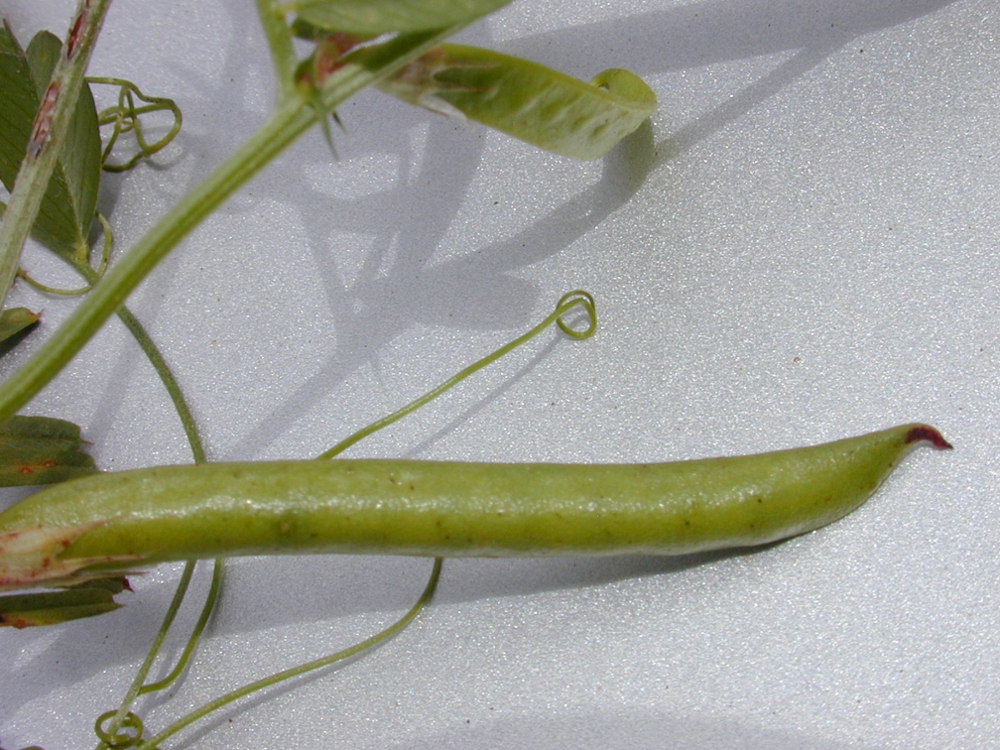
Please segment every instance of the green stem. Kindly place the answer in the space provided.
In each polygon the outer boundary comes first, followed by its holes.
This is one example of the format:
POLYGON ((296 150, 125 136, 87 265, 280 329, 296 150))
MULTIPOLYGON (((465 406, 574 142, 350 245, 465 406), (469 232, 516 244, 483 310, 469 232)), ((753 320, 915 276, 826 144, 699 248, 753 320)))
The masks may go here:
POLYGON ((34 224, 50 178, 57 163, 60 150, 83 85, 87 65, 111 0, 80 0, 48 90, 55 94, 54 101, 47 91, 40 107, 26 155, 21 165, 0 230, 0 308, 13 282, 19 265, 21 250, 34 224))
MULTIPOLYGON (((225 200, 262 169, 318 119, 318 115, 301 96, 295 96, 280 105, 263 126, 159 221, 99 282, 71 316, 4 385, 0 395, 0 423, 12 415, 50 382, 125 301, 129 294, 180 241, 225 200)), ((323 84, 320 95, 326 111, 330 111, 358 90, 392 73, 457 31, 459 26, 433 32, 402 35, 376 47, 363 49, 347 58, 347 63, 323 84)))
POLYGON ((6 383, 0 396, 0 421, 23 405, 64 366, 124 302, 128 295, 172 248, 239 186, 245 182, 279 152, 296 135, 308 126, 303 116, 308 114, 300 103, 292 102, 279 110, 240 148, 205 180, 162 218, 95 286, 74 313, 6 383))
POLYGON ((276 9, 273 0, 256 0, 256 5, 261 25, 267 39, 278 89, 278 102, 283 101, 292 97, 295 92, 295 76, 298 60, 294 50, 290 31, 283 17, 276 9))

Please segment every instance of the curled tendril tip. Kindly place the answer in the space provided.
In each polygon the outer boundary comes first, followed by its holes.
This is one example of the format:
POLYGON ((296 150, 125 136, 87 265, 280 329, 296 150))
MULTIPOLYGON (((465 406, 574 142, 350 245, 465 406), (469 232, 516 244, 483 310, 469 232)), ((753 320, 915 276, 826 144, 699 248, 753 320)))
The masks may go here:
POLYGON ((597 326, 597 319, 595 301, 591 294, 583 290, 574 290, 561 297, 555 309, 559 313, 556 322, 561 331, 572 338, 580 340, 588 338, 595 333, 597 326), (587 326, 581 330, 573 328, 563 320, 563 316, 573 308, 578 306, 582 307, 587 315, 587 326))
POLYGON ((99 115, 99 125, 112 125, 112 131, 102 155, 102 169, 111 172, 121 172, 129 170, 141 160, 152 156, 167 146, 178 133, 182 125, 182 114, 176 103, 170 98, 146 96, 135 84, 123 79, 95 77, 87 79, 88 83, 118 86, 119 91, 117 104, 102 111, 99 115), (141 118, 148 113, 169 111, 173 119, 170 129, 162 138, 153 142, 147 141, 141 118), (120 136, 129 133, 134 135, 139 151, 128 160, 122 163, 110 163, 109 158, 120 136), (136 98, 145 104, 136 106, 136 98))
POLYGON ((94 727, 95 733, 102 743, 113 750, 122 750, 136 746, 141 742, 144 729, 142 720, 135 714, 131 712, 126 713, 124 717, 116 727, 114 720, 119 711, 111 710, 100 715, 97 719, 94 727), (110 721, 112 725, 110 730, 104 726, 110 721))

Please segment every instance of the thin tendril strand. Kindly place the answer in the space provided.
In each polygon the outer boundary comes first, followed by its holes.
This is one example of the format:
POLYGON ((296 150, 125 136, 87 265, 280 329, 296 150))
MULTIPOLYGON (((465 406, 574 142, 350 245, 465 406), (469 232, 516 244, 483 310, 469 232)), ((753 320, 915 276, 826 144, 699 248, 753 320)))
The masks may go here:
POLYGON ((113 243, 113 232, 110 223, 104 215, 99 212, 96 215, 101 224, 104 238, 101 257, 95 270, 98 280, 103 276, 107 268, 113 243))
POLYGON ((341 651, 277 673, 268 677, 248 684, 207 703, 178 720, 149 740, 138 745, 138 750, 155 750, 162 741, 182 730, 194 722, 225 706, 251 694, 285 681, 331 665, 357 655, 384 642, 405 628, 430 601, 436 589, 443 563, 442 558, 435 558, 430 577, 420 597, 405 615, 393 624, 367 639, 341 651))
MULTIPOLYGON (((143 662, 140 667, 118 709, 109 711, 101 715, 95 725, 95 732, 99 739, 98 750, 119 747, 128 747, 128 745, 114 745, 105 740, 106 736, 117 737, 120 729, 135 715, 129 710, 137 697, 156 658, 186 594, 195 566, 194 561, 189 561, 185 565, 170 605, 143 662), (110 725, 106 728, 101 726, 110 719, 110 725)), ((141 740, 141 730, 136 738, 141 740)))
POLYGON ((37 280, 21 267, 17 272, 17 276, 33 288, 42 293, 57 296, 73 297, 82 295, 89 291, 91 287, 88 285, 72 289, 66 289, 49 286, 37 280))
POLYGON ((561 297, 554 311, 536 326, 493 352, 463 369, 430 391, 412 401, 398 410, 354 433, 320 455, 319 459, 333 458, 364 438, 388 426, 423 406, 475 373, 496 361, 511 351, 534 338, 554 322, 566 335, 578 340, 586 339, 593 335, 597 327, 596 307, 592 295, 582 290, 575 290, 561 297), (587 326, 581 330, 573 328, 563 320, 564 316, 576 307, 582 307, 587 314, 587 326))
MULTIPOLYGON (((62 255, 58 255, 76 271, 88 281, 84 286, 74 289, 62 289, 46 285, 38 281, 22 268, 18 270, 17 275, 32 287, 43 293, 60 296, 79 296, 86 293, 92 289, 94 283, 101 278, 106 270, 113 243, 113 231, 106 217, 98 211, 96 216, 102 226, 103 240, 101 257, 96 268, 87 267, 83 268, 84 263, 82 259, 71 259, 62 255)), ((87 251, 89 256, 91 251, 87 251)))
POLYGON ((176 681, 188 664, 195 648, 214 610, 214 606, 218 599, 223 577, 223 567, 221 559, 216 559, 214 563, 212 580, 210 589, 198 621, 195 626, 182 653, 172 671, 164 678, 154 683, 148 683, 142 686, 138 692, 139 696, 166 688, 176 681))

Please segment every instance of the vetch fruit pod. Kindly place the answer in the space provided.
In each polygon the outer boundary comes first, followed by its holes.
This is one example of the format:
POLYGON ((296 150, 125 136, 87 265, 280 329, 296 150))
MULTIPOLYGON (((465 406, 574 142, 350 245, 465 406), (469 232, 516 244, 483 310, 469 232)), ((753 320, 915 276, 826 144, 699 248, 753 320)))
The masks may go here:
POLYGON ((328 552, 443 556, 539 556, 640 554, 669 555, 768 543, 816 529, 848 514, 866 500, 912 447, 924 441, 942 449, 951 447, 933 426, 910 424, 821 445, 745 456, 643 464, 503 464, 394 460, 318 460, 166 466, 90 476, 60 484, 29 497, 0 514, 0 588, 66 584, 164 561, 261 554, 328 552))

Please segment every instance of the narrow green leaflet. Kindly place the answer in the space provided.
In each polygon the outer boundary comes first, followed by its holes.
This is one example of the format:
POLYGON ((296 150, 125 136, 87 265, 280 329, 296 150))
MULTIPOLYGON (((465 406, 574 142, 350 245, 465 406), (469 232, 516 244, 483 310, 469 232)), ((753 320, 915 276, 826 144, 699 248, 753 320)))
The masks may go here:
POLYGON ((5 94, 0 101, 0 126, 2 134, 0 138, 0 178, 9 191, 24 155, 31 125, 37 109, 38 99, 25 56, 5 20, 0 32, 0 89, 5 94))
POLYGON ((641 78, 626 70, 616 69, 606 70, 587 83, 532 62, 484 49, 450 44, 443 44, 379 85, 382 90, 406 101, 446 114, 460 114, 549 151, 580 159, 594 159, 602 156, 649 117, 656 107, 655 94, 641 78))
POLYGON ((71 620, 94 616, 112 611, 121 607, 113 597, 129 587, 125 578, 117 577, 90 581, 64 590, 40 593, 8 595, 0 598, 0 626, 9 626, 17 628, 58 624, 71 620))
POLYGON ((390 32, 408 32, 429 30, 471 21, 483 16, 509 3, 512 0, 294 0, 278 5, 282 11, 296 13, 298 18, 320 28, 357 34, 378 34, 390 32))
MULTIPOLYGON (((83 86, 66 140, 60 154, 58 167, 51 178, 32 232, 34 237, 51 250, 76 262, 86 262, 89 253, 87 239, 95 214, 100 175, 101 145, 96 108, 89 87, 83 86)), ((49 32, 39 32, 33 39, 26 52, 21 49, 6 22, 0 32, 0 130, 0 180, 11 191, 27 147, 34 118, 60 53, 61 42, 49 32)))
POLYGON ((26 333, 29 328, 38 322, 39 315, 25 308, 11 308, 0 313, 0 355, 6 351, 11 339, 19 334, 26 333))
POLYGON ((68 421, 48 417, 28 416, 15 416, 0 425, 0 486, 26 486, 52 484, 91 474, 97 471, 92 457, 84 451, 79 427, 68 421))

